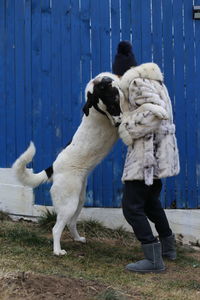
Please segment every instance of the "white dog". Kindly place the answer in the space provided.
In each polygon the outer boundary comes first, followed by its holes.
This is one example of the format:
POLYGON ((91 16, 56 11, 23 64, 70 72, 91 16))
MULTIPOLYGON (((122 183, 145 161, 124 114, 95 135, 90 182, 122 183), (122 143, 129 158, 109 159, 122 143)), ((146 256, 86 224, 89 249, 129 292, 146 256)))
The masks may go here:
POLYGON ((26 168, 26 164, 32 161, 35 152, 35 148, 32 142, 29 147, 16 161, 13 166, 20 182, 31 187, 35 187, 49 180, 53 181, 51 192, 52 201, 57 215, 57 220, 53 230, 53 239, 54 243, 53 250, 54 254, 58 255, 62 255, 67 252, 61 249, 60 242, 61 235, 65 226, 67 225, 74 240, 82 242, 86 241, 84 237, 80 237, 77 231, 76 225, 78 216, 85 201, 85 197, 86 183, 88 175, 91 171, 108 153, 118 138, 118 134, 116 126, 120 118, 120 101, 123 101, 123 94, 120 90, 118 85, 119 81, 118 77, 110 73, 101 73, 87 84, 85 93, 87 101, 83 109, 85 115, 83 116, 82 121, 75 134, 70 144, 59 154, 52 167, 35 174, 31 170, 26 168))
MULTIPOLYGON (((61 235, 65 226, 67 225, 72 236, 75 241, 86 242, 85 237, 80 237, 76 227, 78 217, 85 201, 85 194, 87 179, 88 175, 101 160, 107 155, 118 138, 118 132, 117 125, 120 124, 122 111, 127 111, 127 103, 122 92, 119 87, 120 83, 120 79, 116 76, 110 73, 101 73, 87 84, 85 93, 87 101, 83 109, 85 115, 70 144, 59 154, 52 167, 35 174, 31 170, 26 168, 26 164, 32 161, 35 152, 35 148, 32 142, 27 150, 14 163, 13 167, 20 182, 33 188, 49 180, 53 181, 51 192, 52 201, 57 215, 57 220, 53 230, 53 251, 55 255, 63 255, 67 252, 61 248, 60 243, 61 235)), ((156 114, 154 106, 150 104, 146 106, 144 104, 137 110, 139 114, 151 109, 156 114)))

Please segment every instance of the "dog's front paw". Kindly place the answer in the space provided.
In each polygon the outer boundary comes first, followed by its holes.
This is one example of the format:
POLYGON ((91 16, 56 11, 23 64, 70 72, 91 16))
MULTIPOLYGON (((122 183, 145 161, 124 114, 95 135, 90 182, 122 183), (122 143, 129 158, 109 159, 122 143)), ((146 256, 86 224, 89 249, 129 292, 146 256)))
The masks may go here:
POLYGON ((54 251, 53 254, 57 256, 62 256, 68 253, 64 250, 57 250, 59 251, 54 251))
POLYGON ((86 238, 84 237, 80 237, 77 239, 74 240, 79 242, 83 243, 86 243, 86 238))

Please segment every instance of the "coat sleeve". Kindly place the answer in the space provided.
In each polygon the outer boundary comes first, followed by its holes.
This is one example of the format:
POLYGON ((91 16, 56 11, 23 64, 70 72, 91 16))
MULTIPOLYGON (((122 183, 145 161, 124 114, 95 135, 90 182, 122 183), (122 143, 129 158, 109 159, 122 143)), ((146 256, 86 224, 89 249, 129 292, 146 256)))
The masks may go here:
POLYGON ((131 145, 135 140, 143 137, 150 133, 153 133, 160 125, 162 121, 169 118, 168 114, 165 108, 165 104, 164 100, 160 97, 158 88, 157 83, 152 84, 149 80, 145 80, 140 78, 133 81, 130 86, 129 91, 130 108, 134 111, 130 111, 123 114, 121 125, 119 127, 119 134, 122 139, 126 145, 131 145))

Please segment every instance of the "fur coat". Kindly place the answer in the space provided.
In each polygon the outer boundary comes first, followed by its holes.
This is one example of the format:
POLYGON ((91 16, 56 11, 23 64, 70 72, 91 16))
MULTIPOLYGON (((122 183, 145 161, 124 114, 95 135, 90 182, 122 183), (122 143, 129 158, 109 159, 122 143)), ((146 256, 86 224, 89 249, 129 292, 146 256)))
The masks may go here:
POLYGON ((168 92, 163 82, 163 76, 158 66, 153 63, 146 63, 129 70, 122 76, 121 83, 121 88, 125 95, 127 102, 124 104, 122 122, 119 128, 119 134, 123 141, 129 146, 125 162, 122 181, 137 180, 145 180, 146 185, 151 185, 155 179, 177 175, 179 172, 179 158, 176 138, 175 135, 175 126, 173 123, 173 117, 171 103, 168 92))

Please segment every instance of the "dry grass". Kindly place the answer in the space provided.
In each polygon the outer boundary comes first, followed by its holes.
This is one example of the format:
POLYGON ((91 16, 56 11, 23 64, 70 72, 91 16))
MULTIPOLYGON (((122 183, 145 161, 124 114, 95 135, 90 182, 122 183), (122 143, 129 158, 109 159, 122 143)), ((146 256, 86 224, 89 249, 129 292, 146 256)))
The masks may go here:
MULTIPOLYGON (((122 227, 115 231, 104 227, 98 222, 92 220, 88 222, 83 222, 79 224, 79 229, 87 239, 86 245, 73 242, 67 230, 63 233, 62 244, 63 248, 67 250, 67 255, 62 257, 56 257, 52 255, 52 239, 50 233, 41 229, 38 224, 23 222, 17 222, 5 221, 1 222, 0 235, 0 267, 2 278, 9 274, 23 273, 26 274, 30 272, 34 274, 45 276, 54 276, 57 278, 70 278, 78 281, 82 280, 91 282, 95 285, 90 284, 92 290, 97 289, 96 294, 94 292, 91 299, 116 300, 131 299, 141 299, 186 300, 200 299, 200 252, 178 246, 178 258, 176 262, 166 262, 167 268, 167 272, 160 274, 148 274, 144 275, 125 272, 123 267, 128 263, 142 258, 142 253, 139 244, 134 238, 132 234, 125 232, 122 227)), ((3 293, 11 293, 4 288, 3 293)), ((81 299, 90 299, 86 297, 81 299)), ((88 297, 90 294, 88 290, 88 297)))

